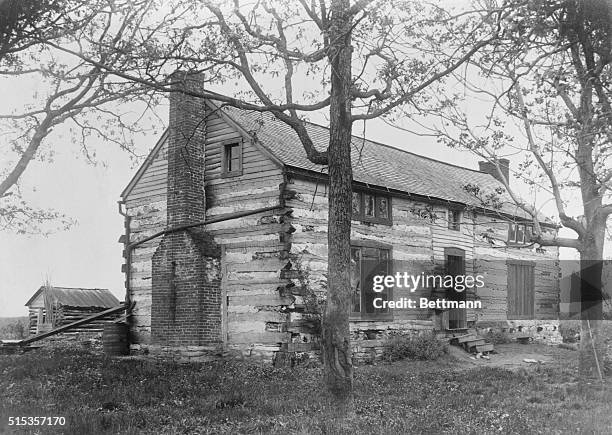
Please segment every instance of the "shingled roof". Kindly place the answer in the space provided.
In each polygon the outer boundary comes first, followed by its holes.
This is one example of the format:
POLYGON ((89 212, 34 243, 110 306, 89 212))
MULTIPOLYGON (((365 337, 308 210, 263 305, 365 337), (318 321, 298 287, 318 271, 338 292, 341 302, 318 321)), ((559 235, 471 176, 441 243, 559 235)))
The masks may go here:
MULTIPOLYGON (((465 189, 466 185, 477 185, 484 194, 491 193, 500 188, 505 190, 503 184, 488 173, 440 161, 367 139, 352 136, 352 150, 353 178, 356 182, 417 196, 485 209, 481 200, 465 189)), ((223 115, 247 136, 257 138, 257 144, 268 152, 283 166, 317 174, 326 173, 325 169, 310 162, 296 133, 285 123, 275 118, 274 114, 239 109, 209 100, 209 104, 213 110, 220 110, 223 115)), ((329 128, 306 121, 306 128, 316 148, 322 151, 327 148, 329 140, 329 128)), ((491 211, 530 220, 529 215, 513 203, 508 194, 501 195, 502 207, 491 211)), ((167 130, 121 195, 125 198, 151 162, 151 158, 168 138, 167 130)), ((544 216, 540 216, 540 222, 552 225, 552 221, 544 216)))
MULTIPOLYGON (((416 195, 479 207, 483 206, 480 200, 466 190, 465 186, 470 184, 479 186, 482 192, 492 192, 497 188, 503 188, 503 184, 487 173, 447 163, 419 155, 384 144, 353 136, 351 156, 353 167, 353 177, 355 181, 416 195)), ((310 162, 296 133, 285 123, 275 118, 272 114, 243 110, 227 106, 221 109, 232 120, 250 134, 255 134, 260 144, 287 166, 320 173, 321 167, 310 162)), ((329 140, 329 129, 313 123, 306 123, 306 128, 317 150, 326 150, 329 140)), ((518 207, 510 203, 510 198, 499 211, 515 216, 527 218, 527 214, 518 207)))
MULTIPOLYGON (((80 307, 87 307, 110 308, 120 305, 120 302, 108 289, 88 288, 49 287, 48 290, 53 301, 65 306, 80 307)), ((25 305, 28 306, 43 292, 46 287, 42 285, 29 300, 25 305)))

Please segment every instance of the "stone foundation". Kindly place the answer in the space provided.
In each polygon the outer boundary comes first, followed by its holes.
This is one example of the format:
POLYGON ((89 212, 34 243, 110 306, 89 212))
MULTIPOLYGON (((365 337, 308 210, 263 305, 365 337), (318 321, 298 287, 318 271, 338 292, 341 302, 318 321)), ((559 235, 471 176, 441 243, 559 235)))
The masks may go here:
POLYGON ((559 320, 506 320, 508 321, 488 322, 479 322, 474 325, 477 334, 482 336, 490 332, 497 332, 506 333, 510 339, 515 339, 518 337, 531 336, 535 342, 553 345, 562 343, 562 337, 559 331, 559 320))
POLYGON ((411 336, 423 334, 433 333, 433 323, 429 321, 408 320, 401 323, 375 322, 356 322, 351 324, 351 330, 352 358, 355 365, 375 363, 382 360, 385 349, 389 344, 389 341, 395 337, 404 336, 411 336))

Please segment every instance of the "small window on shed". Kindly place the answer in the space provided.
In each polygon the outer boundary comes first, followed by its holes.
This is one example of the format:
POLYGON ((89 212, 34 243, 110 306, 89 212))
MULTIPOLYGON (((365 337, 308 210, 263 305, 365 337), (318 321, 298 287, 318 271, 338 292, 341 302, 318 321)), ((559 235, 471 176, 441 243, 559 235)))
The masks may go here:
POLYGON ((242 174, 242 142, 237 142, 235 143, 228 143, 223 146, 223 175, 228 176, 234 176, 242 174))

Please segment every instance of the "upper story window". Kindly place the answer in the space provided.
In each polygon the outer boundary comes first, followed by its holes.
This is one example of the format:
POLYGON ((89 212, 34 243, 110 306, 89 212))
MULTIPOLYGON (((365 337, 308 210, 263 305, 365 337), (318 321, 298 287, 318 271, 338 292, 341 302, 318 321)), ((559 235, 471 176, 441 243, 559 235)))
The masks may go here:
POLYGON ((242 174, 242 142, 234 142, 232 143, 227 143, 223 145, 223 169, 222 174, 225 176, 236 176, 242 174))
POLYGON ((456 231, 460 231, 461 221, 461 211, 459 210, 453 209, 455 210, 449 210, 448 213, 448 229, 454 230, 456 231))
POLYGON ((533 231, 533 226, 529 224, 509 223, 508 239, 508 243, 513 244, 525 244, 530 242, 533 231))
POLYGON ((352 201, 352 215, 353 219, 369 222, 373 222, 391 224, 391 201, 389 196, 368 192, 353 192, 352 201))

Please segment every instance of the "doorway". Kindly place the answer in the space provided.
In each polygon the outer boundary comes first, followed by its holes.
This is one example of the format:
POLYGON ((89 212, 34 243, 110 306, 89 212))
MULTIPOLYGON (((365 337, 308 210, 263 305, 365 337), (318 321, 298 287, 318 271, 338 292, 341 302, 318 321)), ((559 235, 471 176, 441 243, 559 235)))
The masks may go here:
MULTIPOLYGON (((465 251, 458 248, 445 248, 445 266, 446 274, 454 277, 460 275, 465 276, 465 251)), ((467 317, 465 308, 452 308, 448 310, 448 320, 447 329, 451 330, 456 329, 462 329, 467 328, 467 317)), ((466 289, 460 292, 455 290, 454 288, 447 288, 445 298, 450 301, 466 302, 466 289)))

